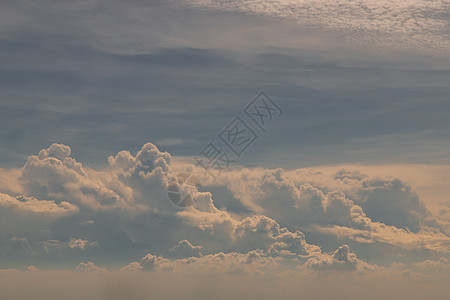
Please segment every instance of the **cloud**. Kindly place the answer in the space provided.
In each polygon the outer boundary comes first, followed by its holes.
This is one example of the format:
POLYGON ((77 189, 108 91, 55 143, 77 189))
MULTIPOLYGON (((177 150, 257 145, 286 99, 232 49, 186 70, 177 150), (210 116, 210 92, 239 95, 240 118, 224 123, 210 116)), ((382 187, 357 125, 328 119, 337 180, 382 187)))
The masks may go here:
POLYGON ((27 271, 34 272, 38 272, 39 270, 39 269, 32 265, 31 265, 27 267, 27 271))
POLYGON ((121 271, 130 272, 137 272, 142 270, 143 269, 142 265, 138 262, 134 261, 124 267, 120 269, 121 271))
POLYGON ((27 257, 32 255, 32 248, 27 238, 17 237, 10 235, 6 238, 2 237, 0 241, 0 251, 2 259, 20 258, 27 257))
POLYGON ((417 233, 413 233, 409 231, 392 226, 388 226, 382 223, 369 221, 371 220, 367 218, 363 217, 355 220, 355 223, 363 225, 364 229, 359 229, 335 225, 331 227, 316 227, 317 230, 321 232, 335 235, 342 238, 347 238, 362 243, 384 243, 394 245, 402 248, 411 250, 416 249, 424 249, 439 253, 449 253, 450 249, 450 238, 441 232, 435 230, 431 231, 422 230, 417 233))
POLYGON ((69 157, 71 153, 71 148, 65 145, 54 143, 49 148, 45 149, 43 149, 39 152, 38 157, 41 160, 46 159, 44 158, 52 157, 56 158, 60 160, 64 160, 64 159, 69 157))
POLYGON ((351 225, 356 214, 367 215, 373 220, 398 227, 406 227, 415 233, 425 226, 440 226, 439 222, 434 218, 408 184, 394 178, 370 177, 364 174, 342 170, 332 174, 308 169, 302 169, 287 172, 282 169, 253 171, 244 169, 236 172, 230 172, 220 178, 222 184, 251 211, 264 213, 291 226, 297 224, 328 224, 351 225))
POLYGON ((430 274, 436 274, 441 276, 443 275, 450 274, 450 264, 449 260, 443 257, 442 257, 437 260, 428 260, 430 259, 420 262, 414 263, 410 268, 421 273, 430 274))
POLYGON ((89 261, 90 262, 85 263, 81 263, 77 266, 74 269, 75 272, 85 272, 89 273, 94 272, 102 272, 106 271, 106 269, 96 266, 95 264, 89 261))
POLYGON ((58 202, 53 200, 39 200, 34 197, 30 196, 19 195, 14 197, 0 192, 0 243, 8 234, 13 233, 17 236, 38 239, 45 239, 50 237, 49 230, 54 224, 77 215, 79 212, 79 207, 75 204, 65 201, 58 202))
POLYGON ((47 197, 59 202, 64 199, 82 208, 98 209, 110 206, 120 205, 120 196, 112 190, 108 189, 100 182, 89 178, 81 163, 68 156, 70 153, 70 147, 54 144, 50 148, 42 150, 38 156, 31 155, 22 170, 21 178, 19 178, 26 193, 37 195, 37 197, 47 197))
POLYGON ((375 270, 377 266, 369 264, 364 261, 357 258, 354 252, 352 252, 348 245, 343 245, 330 253, 323 252, 317 247, 310 245, 313 251, 305 251, 302 253, 295 253, 288 250, 285 242, 279 241, 274 243, 266 250, 257 249, 246 252, 245 251, 224 253, 222 252, 200 256, 194 256, 183 258, 173 259, 169 259, 151 254, 147 254, 138 262, 133 262, 120 270, 125 271, 143 271, 164 272, 187 273, 200 274, 198 273, 215 274, 257 274, 267 276, 285 272, 300 270, 305 271, 309 268, 319 271, 357 271, 361 272, 375 270))
POLYGON ((86 240, 72 238, 67 242, 62 242, 57 240, 53 240, 43 241, 38 242, 35 248, 37 252, 36 255, 44 256, 48 259, 49 258, 55 259, 56 258, 62 259, 71 258, 71 256, 78 255, 84 252, 88 252, 92 250, 97 250, 99 247, 98 241, 90 242, 86 240))
POLYGON ((246 274, 263 273, 278 266, 277 260, 266 254, 261 250, 253 250, 246 253, 241 253, 233 252, 225 253, 221 252, 197 257, 191 257, 172 260, 150 254, 147 254, 139 263, 133 262, 121 270, 125 271, 135 270, 152 271, 167 271, 180 273, 180 272, 213 274, 217 273, 222 274, 246 274))
POLYGON ((15 177, 21 194, 10 196, 5 189, 0 196, 0 210, 2 226, 0 232, 0 259, 8 259, 10 264, 42 266, 38 262, 71 265, 82 260, 108 265, 112 262, 127 271, 148 270, 188 270, 191 264, 195 270, 207 270, 227 273, 264 272, 269 269, 309 266, 313 269, 359 271, 369 269, 378 264, 392 264, 406 255, 409 265, 427 259, 449 258, 450 242, 445 221, 435 218, 407 183, 395 178, 373 177, 360 172, 342 170, 327 172, 310 169, 282 170, 236 168, 222 173, 215 183, 197 167, 183 163, 174 164, 170 154, 159 150, 154 144, 147 143, 135 154, 123 150, 108 158, 109 166, 97 170, 87 167, 71 157, 71 149, 66 145, 54 144, 35 155, 31 155, 15 177), (179 210, 170 204, 167 191, 170 176, 179 172, 196 173, 204 188, 193 194, 195 206, 179 210), (216 205, 216 199, 220 199, 220 209, 216 205))
POLYGON ((374 267, 360 260, 356 257, 355 253, 353 253, 348 245, 343 245, 330 254, 324 254, 310 258, 305 264, 307 267, 319 270, 326 271, 330 270, 343 271, 352 271, 365 268, 370 269, 374 267))
MULTIPOLYGON (((133 243, 123 227, 130 226, 135 215, 148 215, 149 211, 159 206, 157 201, 150 202, 148 197, 156 187, 162 195, 166 195, 163 180, 163 168, 167 168, 166 160, 170 160, 170 155, 160 152, 151 144, 146 144, 136 156, 127 156, 127 152, 121 152, 115 157, 110 158, 110 168, 104 172, 87 171, 82 165, 70 156, 70 148, 64 145, 54 144, 52 146, 39 152, 38 156, 31 155, 21 171, 17 181, 25 193, 36 197, 20 195, 13 197, 6 194, 0 194, 1 218, 1 232, 4 238, 9 233, 28 241, 32 241, 30 255, 36 257, 41 253, 65 251, 63 256, 55 254, 54 259, 61 259, 77 249, 84 250, 92 247, 114 252, 121 253, 123 246, 129 249, 143 247, 133 243), (110 248, 115 244, 119 249, 110 248), (124 221, 113 222, 118 218, 124 221)), ((163 206, 169 206, 168 202, 163 198, 163 206)))
POLYGON ((387 45, 397 48, 435 48, 441 50, 447 49, 450 45, 448 31, 446 30, 448 21, 445 17, 448 9, 448 2, 443 0, 430 2, 422 0, 397 1, 387 1, 365 0, 357 2, 348 0, 338 2, 317 0, 295 1, 278 0, 269 2, 261 0, 214 1, 210 0, 185 0, 185 4, 190 6, 223 11, 234 11, 257 15, 262 15, 294 20, 300 24, 323 28, 345 33, 349 39, 355 40, 364 43, 387 45))
POLYGON ((409 259, 422 259, 430 255, 436 256, 440 253, 447 253, 450 249, 447 223, 437 220, 408 184, 394 178, 371 177, 363 173, 340 170, 330 173, 305 169, 287 172, 281 169, 275 170, 248 170, 244 169, 221 176, 220 180, 234 196, 251 211, 268 216, 290 229, 300 229, 308 236, 313 237, 315 243, 330 250, 345 242, 361 252, 363 258, 373 260, 377 254, 383 251, 390 254, 380 260, 395 260, 405 256, 409 259), (372 250, 366 250, 369 244, 372 250))
POLYGON ((55 203, 55 201, 51 200, 38 200, 34 197, 20 196, 12 197, 6 194, 0 194, 0 206, 2 206, 3 210, 12 210, 28 216, 36 215, 40 215, 49 218, 60 218, 64 216, 70 215, 78 212, 78 207, 75 205, 68 202, 63 201, 59 203, 55 203))
POLYGON ((180 241, 174 246, 168 250, 170 254, 176 257, 183 257, 181 258, 190 257, 198 257, 202 255, 201 252, 202 246, 195 246, 191 244, 188 240, 184 240, 180 241))

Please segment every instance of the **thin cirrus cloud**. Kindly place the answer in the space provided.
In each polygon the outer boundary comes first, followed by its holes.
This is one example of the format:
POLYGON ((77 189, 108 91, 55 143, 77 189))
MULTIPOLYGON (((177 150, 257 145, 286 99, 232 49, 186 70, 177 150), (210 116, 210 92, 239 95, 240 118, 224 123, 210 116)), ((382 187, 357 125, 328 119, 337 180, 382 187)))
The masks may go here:
POLYGON ((421 48, 425 49, 429 48, 444 51, 449 49, 448 16, 449 2, 444 0, 438 1, 410 0, 382 1, 371 0, 357 1, 347 0, 343 1, 309 0, 296 1, 286 0, 267 1, 257 0, 217 1, 205 0, 188 0, 183 2, 193 6, 217 10, 245 12, 251 14, 292 19, 302 24, 345 33, 349 39, 356 40, 362 43, 376 44, 398 48, 414 49, 421 48))

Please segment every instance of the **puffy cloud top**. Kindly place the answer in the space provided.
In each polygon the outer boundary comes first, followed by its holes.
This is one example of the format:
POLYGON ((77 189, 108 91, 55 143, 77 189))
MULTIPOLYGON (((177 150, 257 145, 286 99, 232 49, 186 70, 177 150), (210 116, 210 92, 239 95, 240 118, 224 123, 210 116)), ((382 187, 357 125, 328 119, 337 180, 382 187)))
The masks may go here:
POLYGON ((53 143, 49 148, 45 149, 43 149, 39 152, 38 157, 41 161, 42 160, 48 157, 52 157, 56 158, 60 160, 63 160, 71 155, 71 148, 68 146, 61 144, 53 143))

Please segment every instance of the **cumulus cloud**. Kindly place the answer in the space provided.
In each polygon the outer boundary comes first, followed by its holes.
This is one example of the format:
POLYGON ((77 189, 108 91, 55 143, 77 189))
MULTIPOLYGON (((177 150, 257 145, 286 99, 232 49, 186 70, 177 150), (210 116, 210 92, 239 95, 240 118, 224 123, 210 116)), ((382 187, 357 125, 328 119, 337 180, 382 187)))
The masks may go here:
POLYGON ((201 252, 202 246, 195 246, 191 244, 188 240, 183 240, 181 241, 180 241, 174 246, 168 250, 170 254, 176 257, 197 257, 202 255, 201 252))
POLYGON ((265 250, 258 249, 247 251, 225 253, 221 252, 202 256, 194 256, 176 259, 170 259, 159 256, 148 254, 139 261, 133 262, 121 269, 123 271, 142 271, 188 273, 227 274, 249 274, 272 275, 291 271, 313 269, 319 271, 327 271, 331 270, 340 271, 368 271, 375 270, 377 267, 357 258, 348 245, 343 245, 334 251, 328 253, 324 252, 318 247, 310 245, 310 251, 303 250, 303 253, 294 253, 285 249, 287 243, 283 242, 275 242, 265 250))
POLYGON ((59 159, 59 160, 63 160, 71 155, 71 148, 68 146, 61 144, 53 143, 49 148, 45 149, 43 149, 39 152, 38 157, 41 160, 49 157, 53 157, 59 159))
POLYGON ((274 215, 285 222, 291 218, 296 224, 303 223, 323 223, 350 224, 352 220, 352 212, 362 210, 374 220, 398 227, 407 227, 412 231, 418 231, 422 226, 427 225, 437 226, 436 222, 409 185, 398 179, 374 177, 369 177, 363 174, 342 170, 332 174, 306 169, 286 172, 282 169, 270 170, 249 170, 245 169, 237 172, 231 172, 221 177, 221 182, 250 210, 274 215))
MULTIPOLYGON (((144 145, 141 151, 135 156, 127 156, 127 152, 121 152, 115 157, 110 157, 110 167, 103 172, 87 171, 81 163, 70 157, 71 149, 66 145, 53 144, 47 149, 41 150, 37 156, 32 155, 20 171, 18 181, 24 193, 33 196, 0 194, 1 233, 4 237, 11 232, 15 237, 31 242, 30 247, 34 249, 31 253, 70 251, 102 247, 121 253, 123 247, 140 248, 131 240, 124 227, 131 226, 127 221, 133 222, 133 216, 147 214, 153 209, 167 204, 164 198, 154 201, 158 191, 164 196, 164 174, 167 170, 166 160, 170 160, 170 154, 160 152, 151 144, 144 145), (114 222, 118 219, 124 221, 114 222)), ((3 238, 5 245, 14 240, 3 238)), ((61 254, 54 257, 59 258, 61 254)))
POLYGON ((281 169, 273 170, 243 170, 231 172, 219 178, 221 182, 248 210, 266 215, 276 220, 282 225, 293 228, 331 233, 340 238, 346 237, 358 243, 384 243, 407 249, 425 249, 438 252, 447 252, 449 249, 446 223, 438 221, 430 212, 408 184, 394 178, 371 177, 361 173, 342 170, 332 174, 311 170, 299 170, 287 172, 281 169))
POLYGON ((342 245, 337 249, 333 252, 329 254, 323 254, 315 256, 309 259, 305 264, 306 267, 311 268, 318 270, 325 270, 346 271, 363 270, 365 269, 370 270, 374 268, 374 267, 360 260, 356 257, 355 253, 353 253, 348 245, 342 245))
POLYGON ((291 171, 242 168, 223 172, 214 183, 196 167, 182 164, 174 165, 170 154, 159 150, 154 144, 146 143, 135 155, 123 150, 108 159, 108 166, 97 170, 84 166, 71 157, 71 149, 66 145, 54 144, 35 155, 31 155, 15 177, 21 193, 10 195, 6 189, 0 189, 0 223, 0 259, 7 259, 14 264, 36 265, 40 262, 64 262, 68 264, 89 261, 80 265, 78 269, 95 269, 91 262, 115 261, 125 271, 153 270, 164 271, 204 270, 227 273, 256 273, 278 268, 295 269, 358 271, 372 269, 378 263, 391 264, 406 254, 410 263, 449 257, 450 239, 442 220, 436 219, 407 183, 395 178, 372 177, 362 173, 342 170, 330 173, 309 169, 291 171), (180 171, 196 173, 204 188, 193 195, 196 205, 178 210, 170 203, 167 192, 170 176, 180 171), (221 199, 222 207, 217 208, 215 198, 221 199))
POLYGON ((134 272, 141 271, 143 268, 140 262, 132 262, 119 270, 129 272, 134 272))
POLYGON ((253 250, 246 253, 231 252, 227 253, 220 252, 214 254, 210 254, 198 257, 191 257, 171 260, 160 256, 149 254, 142 258, 140 262, 133 262, 121 269, 124 271, 138 270, 149 271, 168 271, 180 273, 181 272, 215 274, 213 273, 236 274, 248 274, 263 273, 273 269, 279 265, 278 261, 261 250, 253 250))
POLYGON ((47 197, 58 202, 66 200, 83 208, 98 209, 122 204, 120 196, 116 193, 108 188, 102 183, 89 177, 81 164, 70 156, 70 148, 63 145, 53 144, 50 148, 42 150, 37 157, 33 155, 29 157, 27 162, 22 169, 20 180, 25 192, 34 195, 39 198, 43 198, 47 197))
POLYGON ((90 262, 85 263, 81 263, 77 266, 74 269, 75 272, 85 272, 89 273, 94 272, 102 272, 106 271, 106 269, 96 266, 95 264, 89 261, 90 262))

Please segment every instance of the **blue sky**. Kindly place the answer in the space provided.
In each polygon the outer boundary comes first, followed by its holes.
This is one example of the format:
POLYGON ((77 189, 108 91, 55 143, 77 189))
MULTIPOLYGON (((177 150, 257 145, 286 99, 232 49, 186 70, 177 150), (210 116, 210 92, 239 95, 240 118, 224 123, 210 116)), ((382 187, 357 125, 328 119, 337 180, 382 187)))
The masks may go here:
POLYGON ((0 278, 7 278, 0 294, 9 299, 23 298, 43 285, 35 275, 57 282, 62 275, 73 280, 57 288, 45 285, 45 298, 57 297, 69 289, 79 290, 72 296, 97 299, 110 298, 109 287, 121 282, 116 292, 138 299, 153 289, 155 297, 181 298, 182 290, 189 290, 198 300, 205 296, 204 289, 191 289, 206 277, 215 276, 210 289, 225 300, 233 295, 216 282, 232 285, 239 279, 246 281, 235 290, 247 293, 249 299, 261 299, 284 290, 292 298, 298 294, 296 282, 304 282, 305 296, 331 300, 336 293, 349 299, 379 299, 401 294, 398 299, 423 299, 424 293, 443 300, 448 290, 445 280, 450 276, 450 201, 448 183, 450 176, 450 42, 448 1, 325 1, 252 0, 230 1, 189 0, 175 1, 117 1, 89 0, 65 2, 51 0, 33 1, 19 0, 0 3, 0 278), (247 121, 259 137, 234 164, 213 181, 192 159, 237 116, 247 121), (248 120, 242 109, 263 90, 285 111, 263 132, 248 120), (184 174, 196 174, 203 188, 182 187, 196 205, 182 209, 172 206, 166 194, 173 181, 184 174), (378 283, 396 279, 398 284, 386 285, 383 296, 364 294, 353 281, 379 291, 378 283), (177 289, 171 289, 171 281, 187 274, 194 275, 177 289), (273 278, 273 290, 259 293, 255 287, 273 278), (14 288, 21 277, 28 279, 30 288, 20 292, 14 288), (332 276, 336 285, 321 281, 332 276))

